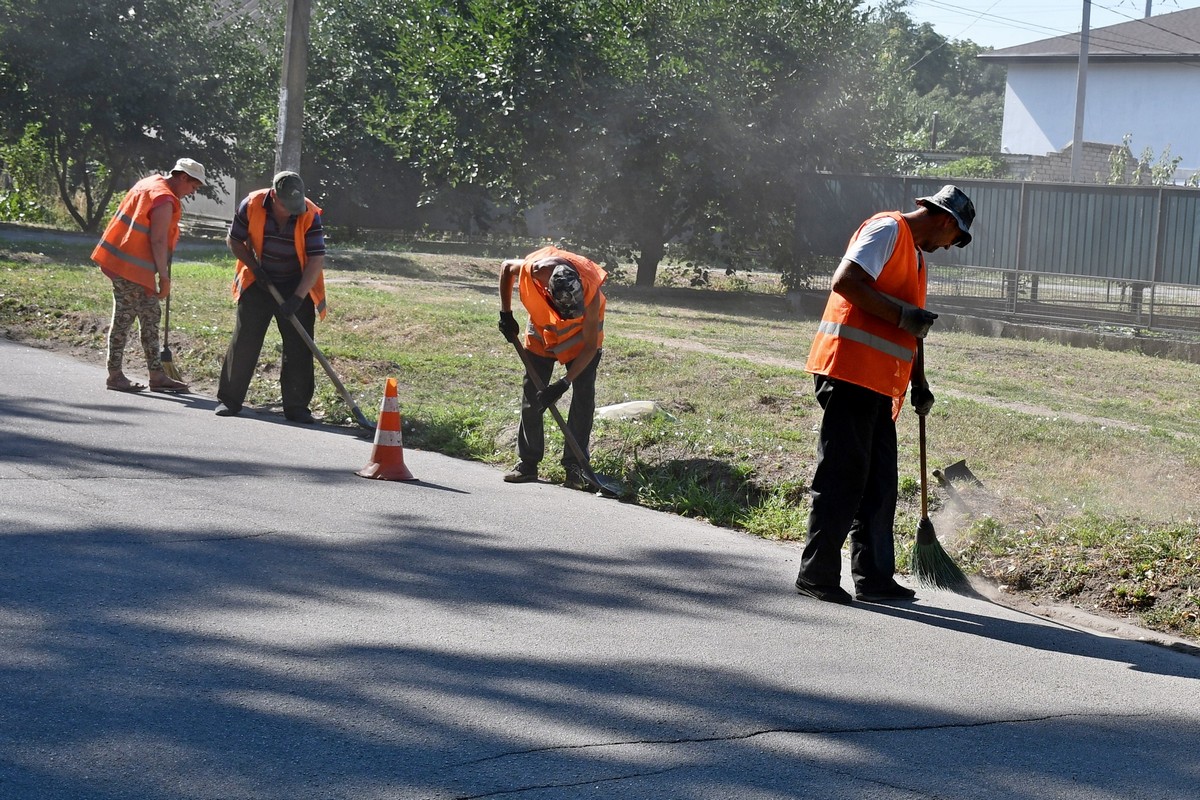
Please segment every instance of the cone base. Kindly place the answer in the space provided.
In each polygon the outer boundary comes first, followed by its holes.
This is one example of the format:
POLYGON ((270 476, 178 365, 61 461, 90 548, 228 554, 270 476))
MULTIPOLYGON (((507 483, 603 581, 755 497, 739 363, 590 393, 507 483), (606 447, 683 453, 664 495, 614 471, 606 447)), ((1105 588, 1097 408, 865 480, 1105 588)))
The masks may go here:
POLYGON ((395 465, 385 466, 373 461, 354 474, 369 479, 397 481, 413 481, 417 480, 403 463, 395 465))

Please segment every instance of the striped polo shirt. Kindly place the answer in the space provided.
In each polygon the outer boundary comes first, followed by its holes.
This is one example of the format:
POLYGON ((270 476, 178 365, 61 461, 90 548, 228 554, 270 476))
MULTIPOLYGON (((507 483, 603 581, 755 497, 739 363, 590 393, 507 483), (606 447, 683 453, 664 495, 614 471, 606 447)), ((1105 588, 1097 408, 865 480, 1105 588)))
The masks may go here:
MULTIPOLYGON (((267 193, 262 202, 267 213, 263 238, 263 252, 258 254, 261 265, 276 283, 299 279, 301 271, 300 263, 294 242, 295 232, 298 216, 292 214, 282 226, 277 224, 272 212, 273 198, 267 193)), ((308 258, 326 253, 321 215, 317 213, 305 237, 305 250, 308 258)), ((249 196, 240 203, 230 228, 229 236, 236 241, 249 242, 248 206, 249 196)))

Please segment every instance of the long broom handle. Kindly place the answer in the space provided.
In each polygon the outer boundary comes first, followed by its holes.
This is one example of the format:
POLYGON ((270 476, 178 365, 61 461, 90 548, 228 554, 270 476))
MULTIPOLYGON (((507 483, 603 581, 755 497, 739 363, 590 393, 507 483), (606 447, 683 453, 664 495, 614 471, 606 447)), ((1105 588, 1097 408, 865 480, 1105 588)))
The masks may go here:
MULTIPOLYGON (((331 365, 304 328, 301 322, 293 315, 288 315, 289 319, 310 350, 322 366, 343 399, 350 407, 354 418, 357 424, 366 429, 373 430, 376 426, 367 419, 339 378, 331 365)), ((278 290, 270 280, 262 281, 274 299, 281 307, 285 301, 278 290)))
MULTIPOLYGON (((924 415, 918 415, 919 427, 919 449, 920 471, 921 505, 921 519, 928 519, 927 460, 926 435, 926 421, 924 415)), ((924 358, 923 339, 917 339, 916 365, 923 377, 924 369, 924 358)))
MULTIPOLYGON (((170 326, 170 293, 168 293, 165 302, 165 312, 163 342, 162 347, 165 350, 170 348, 168 343, 170 326)), ((168 283, 171 281, 171 260, 169 257, 167 273, 168 283)))

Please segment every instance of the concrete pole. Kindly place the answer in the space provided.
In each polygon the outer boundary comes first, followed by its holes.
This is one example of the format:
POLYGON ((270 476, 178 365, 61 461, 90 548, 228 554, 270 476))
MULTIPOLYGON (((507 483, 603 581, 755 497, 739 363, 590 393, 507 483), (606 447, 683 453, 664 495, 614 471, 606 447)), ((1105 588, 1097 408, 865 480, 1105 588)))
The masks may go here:
POLYGON ((1091 0, 1084 0, 1077 77, 1077 88, 1071 162, 1071 182, 1076 183, 1080 182, 1084 129, 1084 113, 1085 105, 1090 16, 1091 0))
POLYGON ((288 0, 279 105, 276 146, 275 171, 289 170, 300 172, 304 110, 304 98, 307 73, 307 54, 309 42, 309 28, 311 0, 288 0))

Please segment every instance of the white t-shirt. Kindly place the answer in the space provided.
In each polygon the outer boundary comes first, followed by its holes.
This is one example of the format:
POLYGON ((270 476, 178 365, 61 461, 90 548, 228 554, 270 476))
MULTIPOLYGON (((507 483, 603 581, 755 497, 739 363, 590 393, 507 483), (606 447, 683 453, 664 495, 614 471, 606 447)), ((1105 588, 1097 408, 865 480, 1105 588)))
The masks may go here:
POLYGON ((898 238, 898 221, 890 217, 882 217, 869 223, 863 228, 858 237, 848 248, 843 258, 859 265, 874 279, 878 279, 884 266, 893 254, 898 238))

